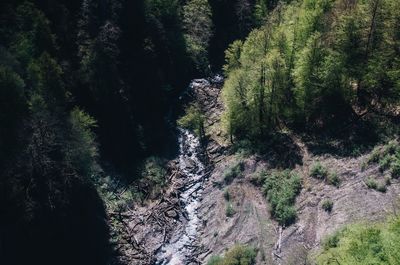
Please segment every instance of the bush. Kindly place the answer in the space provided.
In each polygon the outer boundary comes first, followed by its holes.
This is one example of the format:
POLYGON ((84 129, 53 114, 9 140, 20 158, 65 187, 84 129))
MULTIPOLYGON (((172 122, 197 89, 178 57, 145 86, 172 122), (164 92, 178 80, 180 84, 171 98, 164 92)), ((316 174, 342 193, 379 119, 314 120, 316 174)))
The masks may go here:
POLYGON ((328 184, 332 185, 336 187, 339 187, 340 183, 340 180, 336 172, 335 172, 328 174, 327 180, 328 184))
POLYGON ((365 182, 368 188, 373 189, 377 189, 378 184, 376 180, 371 177, 370 178, 369 176, 365 182))
POLYGON ((234 209, 232 204, 230 203, 229 202, 226 208, 226 216, 228 217, 232 217, 236 212, 234 209))
POLYGON ((400 218, 397 217, 380 224, 367 225, 363 224, 350 226, 340 232, 336 232, 333 236, 328 237, 324 242, 324 248, 320 254, 316 257, 317 265, 349 264, 354 265, 377 264, 395 265, 399 264, 400 258, 400 218))
POLYGON ((340 238, 340 231, 338 231, 331 235, 327 236, 323 241, 323 246, 324 250, 327 250, 331 248, 336 248, 338 245, 340 238))
POLYGON ((397 159, 393 164, 392 162, 391 171, 391 177, 396 179, 400 177, 400 159, 397 159))
POLYGON ((204 134, 204 116, 201 111, 199 106, 195 105, 190 105, 190 106, 186 108, 185 113, 177 122, 180 127, 188 129, 194 131, 195 133, 198 137, 202 137, 204 134))
POLYGON ((393 157, 391 156, 384 156, 379 162, 379 168, 381 172, 383 172, 390 168, 390 166, 393 160, 393 157))
POLYGON ((238 177, 244 170, 244 162, 241 160, 239 160, 232 165, 228 166, 225 170, 223 174, 224 181, 227 183, 228 183, 232 182, 234 178, 238 177))
POLYGON ((230 193, 228 189, 226 189, 223 194, 224 197, 226 201, 230 201, 231 197, 230 193))
POLYGON ((366 181, 366 184, 368 188, 376 190, 380 192, 385 192, 387 191, 387 187, 386 186, 388 182, 389 181, 385 180, 385 183, 379 183, 374 179, 372 177, 368 177, 366 181))
POLYGON ((142 190, 147 191, 150 198, 154 198, 160 193, 162 188, 166 185, 166 176, 167 172, 165 166, 165 162, 162 158, 152 156, 146 159, 143 163, 140 170, 140 177, 139 186, 142 190))
POLYGON ((288 225, 294 222, 296 218, 296 212, 293 206, 296 198, 301 189, 301 180, 299 176, 293 172, 287 170, 280 172, 274 172, 271 174, 267 174, 263 188, 266 196, 271 205, 273 217, 282 225, 288 225))
POLYGON ((398 178, 400 174, 400 148, 399 144, 397 140, 393 141, 390 141, 386 146, 375 148, 371 154, 367 161, 368 164, 377 163, 379 164, 379 168, 382 173, 387 170, 391 170, 391 176, 394 178, 398 178))
POLYGON ((387 191, 387 188, 385 184, 378 184, 377 188, 376 189, 377 191, 382 192, 383 192, 383 193, 387 191))
POLYGON ((322 208, 327 212, 331 212, 333 207, 333 202, 329 199, 325 199, 327 200, 324 200, 322 204, 322 208))
POLYGON ((208 262, 207 261, 207 265, 214 265, 223 264, 221 263, 223 260, 223 258, 219 256, 212 256, 208 262))
POLYGON ((208 265, 251 265, 255 264, 256 252, 254 248, 241 245, 234 245, 229 251, 225 253, 224 257, 219 256, 215 256, 211 257, 207 264, 208 265))
POLYGON ((326 179, 329 173, 325 166, 323 166, 319 161, 312 166, 310 173, 310 176, 319 179, 326 179))

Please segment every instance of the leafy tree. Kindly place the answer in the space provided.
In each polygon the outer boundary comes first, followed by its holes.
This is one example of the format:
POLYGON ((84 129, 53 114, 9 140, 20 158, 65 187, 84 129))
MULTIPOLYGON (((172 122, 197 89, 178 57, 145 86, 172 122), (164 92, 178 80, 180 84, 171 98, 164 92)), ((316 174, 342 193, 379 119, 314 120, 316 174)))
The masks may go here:
POLYGON ((183 8, 183 23, 185 31, 185 37, 189 53, 192 57, 197 67, 202 71, 207 71, 209 66, 208 58, 208 48, 210 39, 212 35, 212 30, 211 9, 209 5, 207 0, 189 0, 183 8))
POLYGON ((68 142, 67 142, 66 159, 71 165, 72 167, 76 169, 79 174, 88 177, 93 173, 96 165, 96 160, 98 157, 98 149, 97 144, 95 141, 95 136, 92 130, 94 128, 97 126, 96 121, 90 116, 78 108, 74 108, 70 113, 69 121, 71 128, 70 138, 68 142))
POLYGON ((224 70, 225 75, 229 75, 230 72, 240 67, 240 57, 243 44, 243 42, 239 40, 235 40, 232 44, 229 45, 228 49, 226 49, 225 54, 225 64, 223 68, 224 70))

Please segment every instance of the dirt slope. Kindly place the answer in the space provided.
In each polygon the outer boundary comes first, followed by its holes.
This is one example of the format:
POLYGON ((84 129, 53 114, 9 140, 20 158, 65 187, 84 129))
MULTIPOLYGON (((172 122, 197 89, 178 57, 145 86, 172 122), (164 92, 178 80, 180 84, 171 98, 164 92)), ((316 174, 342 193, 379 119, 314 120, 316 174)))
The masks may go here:
POLYGON ((236 243, 249 244, 259 249, 257 260, 257 264, 305 264, 308 256, 318 250, 324 237, 347 224, 355 222, 379 221, 385 219, 388 214, 393 213, 395 202, 400 195, 400 185, 398 180, 394 180, 385 193, 379 192, 368 188, 364 181, 369 176, 374 176, 380 181, 384 181, 384 174, 380 172, 377 167, 372 166, 361 172, 361 164, 368 154, 356 158, 348 157, 337 157, 327 154, 321 156, 312 154, 308 149, 306 144, 293 134, 287 134, 299 151, 300 159, 294 168, 303 177, 303 188, 296 201, 296 207, 298 214, 298 219, 295 224, 283 229, 281 239, 281 251, 275 249, 279 234, 279 226, 271 217, 269 213, 269 206, 259 187, 254 186, 251 182, 254 175, 261 170, 271 168, 275 165, 255 156, 245 159, 245 170, 242 177, 235 179, 230 185, 223 185, 223 173, 226 167, 236 159, 233 155, 229 155, 229 147, 219 128, 220 116, 223 110, 220 91, 219 87, 206 87, 195 91, 196 98, 202 105, 208 119, 206 131, 210 140, 207 149, 211 159, 215 166, 204 192, 202 205, 199 211, 203 221, 203 225, 199 239, 199 245, 208 250, 197 258, 204 264, 211 255, 220 254, 236 243), (338 188, 316 179, 309 177, 309 169, 318 160, 330 170, 336 172, 342 182, 338 188), (225 190, 230 191, 232 205, 236 212, 231 218, 226 217, 226 212, 227 203, 223 196, 225 190), (324 211, 321 206, 324 199, 331 199, 334 203, 331 213, 324 211))
MULTIPOLYGON (((394 211, 394 203, 400 195, 400 182, 394 179, 385 193, 369 189, 364 182, 366 177, 373 176, 384 182, 384 174, 380 172, 376 166, 371 166, 361 172, 361 164, 368 154, 356 158, 335 156, 330 154, 316 155, 311 152, 301 138, 289 132, 285 133, 280 149, 271 149, 269 154, 263 157, 253 156, 244 158, 244 172, 229 185, 223 182, 224 171, 238 159, 232 154, 227 139, 221 131, 220 121, 223 108, 221 97, 221 87, 217 85, 195 86, 190 92, 192 99, 200 104, 206 116, 206 128, 207 140, 204 152, 208 158, 209 178, 203 182, 203 191, 201 197, 201 205, 197 210, 201 222, 197 242, 192 246, 194 250, 190 264, 205 264, 212 255, 222 254, 236 243, 252 245, 258 249, 257 264, 291 264, 295 265, 306 264, 306 259, 318 250, 324 237, 345 225, 355 222, 377 221, 381 220, 394 211), (251 183, 255 175, 262 170, 266 170, 287 164, 291 160, 290 166, 303 177, 303 189, 297 198, 295 206, 298 213, 298 220, 291 226, 281 229, 276 221, 271 218, 269 205, 262 193, 262 188, 251 183), (338 188, 309 176, 309 169, 318 160, 330 170, 336 172, 342 182, 338 188), (230 192, 230 202, 235 212, 230 218, 226 216, 227 201, 224 197, 225 190, 230 192), (335 202, 331 213, 324 211, 321 206, 324 199, 329 199, 335 202), (275 248, 280 237, 280 249, 275 248)), ((122 259, 128 264, 154 264, 154 255, 163 243, 169 240, 172 234, 183 229, 185 222, 185 214, 177 198, 181 187, 185 185, 185 178, 173 169, 177 162, 172 161, 170 183, 159 200, 148 202, 144 205, 134 205, 131 212, 122 213, 120 234, 124 243, 120 248, 122 259)))

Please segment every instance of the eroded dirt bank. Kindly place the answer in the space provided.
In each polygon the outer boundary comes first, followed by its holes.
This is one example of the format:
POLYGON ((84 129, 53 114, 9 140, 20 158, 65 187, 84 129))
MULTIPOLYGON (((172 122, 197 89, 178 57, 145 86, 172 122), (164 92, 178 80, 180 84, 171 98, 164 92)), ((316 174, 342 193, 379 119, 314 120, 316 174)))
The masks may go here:
MULTIPOLYGON (((201 150, 205 163, 204 176, 201 180, 201 191, 197 196, 199 203, 196 207, 196 215, 199 220, 195 237, 186 248, 190 250, 190 256, 183 264, 204 264, 213 255, 222 254, 233 245, 237 243, 252 245, 258 249, 257 264, 305 264, 307 257, 319 248, 324 237, 347 224, 360 221, 375 221, 382 220, 395 209, 395 202, 400 194, 400 185, 398 180, 393 180, 385 193, 367 188, 365 178, 372 175, 383 181, 385 175, 372 165, 361 172, 361 165, 368 154, 357 157, 342 157, 331 154, 316 155, 309 151, 306 144, 298 137, 287 131, 286 135, 289 143, 282 143, 282 149, 272 150, 269 155, 261 157, 253 156, 241 158, 244 163, 244 171, 229 184, 225 183, 223 175, 225 170, 239 158, 230 151, 229 143, 224 136, 220 128, 220 119, 223 108, 220 85, 211 85, 201 82, 190 90, 191 98, 198 102, 207 117, 205 127, 207 138, 205 149, 201 150), (269 205, 262 192, 262 187, 253 184, 255 176, 261 171, 283 166, 288 164, 302 177, 303 187, 295 203, 298 215, 297 221, 292 225, 283 229, 271 218, 269 205), (341 181, 338 188, 323 181, 309 177, 310 168, 317 160, 329 169, 334 170, 341 181), (226 191, 230 193, 230 201, 235 213, 230 217, 226 216, 227 201, 223 198, 226 191), (326 199, 333 201, 333 208, 330 213, 323 210, 321 204, 326 199)), ((178 161, 171 161, 170 184, 158 201, 149 202, 144 206, 136 205, 132 212, 126 213, 125 237, 129 238, 127 246, 120 247, 123 258, 130 264, 155 264, 160 249, 185 230, 188 220, 187 211, 179 198, 185 188, 193 183, 179 170, 178 161)))

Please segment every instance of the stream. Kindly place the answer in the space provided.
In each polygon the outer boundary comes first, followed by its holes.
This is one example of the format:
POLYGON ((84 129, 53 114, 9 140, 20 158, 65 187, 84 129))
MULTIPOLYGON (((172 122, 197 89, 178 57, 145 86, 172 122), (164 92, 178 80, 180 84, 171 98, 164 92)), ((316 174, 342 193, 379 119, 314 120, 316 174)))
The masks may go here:
POLYGON ((200 205, 200 200, 205 171, 205 166, 201 160, 201 145, 198 137, 188 130, 179 128, 179 167, 183 177, 188 179, 185 180, 186 186, 180 195, 179 198, 181 204, 185 210, 185 217, 181 217, 182 224, 182 228, 177 230, 172 236, 170 241, 164 244, 156 256, 156 265, 179 265, 188 264, 188 259, 191 257, 192 251, 191 247, 196 240, 200 221, 197 210, 200 205))

